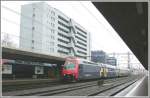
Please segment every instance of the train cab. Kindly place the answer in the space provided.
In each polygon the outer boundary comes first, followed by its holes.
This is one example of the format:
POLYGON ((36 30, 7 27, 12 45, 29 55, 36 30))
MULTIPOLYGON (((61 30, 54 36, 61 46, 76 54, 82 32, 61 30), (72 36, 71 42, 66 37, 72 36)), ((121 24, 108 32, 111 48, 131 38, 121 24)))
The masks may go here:
POLYGON ((62 76, 63 80, 69 80, 67 79, 72 80, 77 80, 78 67, 78 63, 77 59, 71 58, 67 58, 64 65, 62 67, 62 76))

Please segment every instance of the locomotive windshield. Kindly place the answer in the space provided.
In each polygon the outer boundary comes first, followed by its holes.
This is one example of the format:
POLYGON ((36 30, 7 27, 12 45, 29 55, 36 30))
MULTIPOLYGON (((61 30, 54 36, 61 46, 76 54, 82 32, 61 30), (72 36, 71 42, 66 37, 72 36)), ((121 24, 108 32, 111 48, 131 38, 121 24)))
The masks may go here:
POLYGON ((64 69, 74 69, 75 67, 75 63, 70 61, 66 61, 64 67, 64 69))

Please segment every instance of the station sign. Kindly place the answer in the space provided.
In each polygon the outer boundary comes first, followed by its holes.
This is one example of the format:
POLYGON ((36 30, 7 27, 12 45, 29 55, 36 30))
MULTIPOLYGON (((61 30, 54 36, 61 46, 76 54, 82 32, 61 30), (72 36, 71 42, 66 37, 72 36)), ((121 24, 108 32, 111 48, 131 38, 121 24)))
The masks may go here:
POLYGON ((35 74, 44 74, 44 67, 42 66, 35 66, 35 74))
POLYGON ((2 67, 2 74, 12 74, 12 65, 7 64, 3 64, 2 67))
POLYGON ((33 65, 43 65, 43 63, 37 62, 25 61, 19 60, 15 60, 15 64, 20 64, 33 65))

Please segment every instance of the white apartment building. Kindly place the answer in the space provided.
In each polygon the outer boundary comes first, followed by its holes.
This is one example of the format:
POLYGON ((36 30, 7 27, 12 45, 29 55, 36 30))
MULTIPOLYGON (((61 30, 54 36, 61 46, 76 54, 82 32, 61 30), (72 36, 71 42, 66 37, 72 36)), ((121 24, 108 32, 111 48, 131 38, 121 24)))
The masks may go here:
POLYGON ((22 48, 36 52, 44 53, 48 53, 62 54, 70 56, 74 56, 87 59, 90 59, 91 53, 90 33, 77 23, 73 20, 65 15, 60 11, 52 7, 46 3, 44 2, 37 2, 39 3, 34 3, 30 4, 22 5, 21 10, 20 39, 20 48, 22 48))

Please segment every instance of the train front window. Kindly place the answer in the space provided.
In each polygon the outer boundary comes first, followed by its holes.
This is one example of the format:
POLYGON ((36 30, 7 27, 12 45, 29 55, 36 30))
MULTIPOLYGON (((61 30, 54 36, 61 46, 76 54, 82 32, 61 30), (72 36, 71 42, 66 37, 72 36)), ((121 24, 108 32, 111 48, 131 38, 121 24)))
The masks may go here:
POLYGON ((75 64, 73 62, 67 61, 65 64, 64 69, 74 69, 75 68, 75 64))

